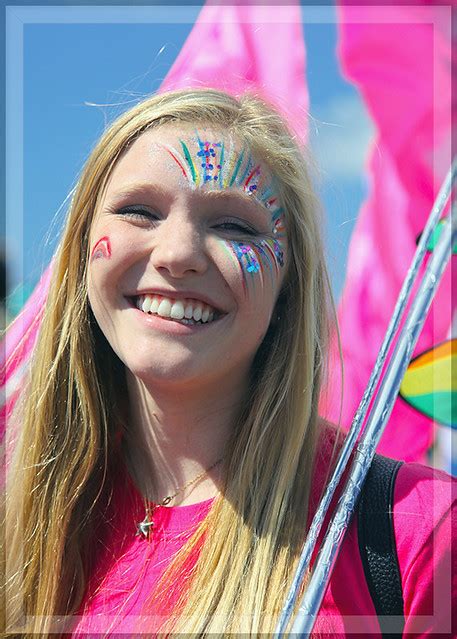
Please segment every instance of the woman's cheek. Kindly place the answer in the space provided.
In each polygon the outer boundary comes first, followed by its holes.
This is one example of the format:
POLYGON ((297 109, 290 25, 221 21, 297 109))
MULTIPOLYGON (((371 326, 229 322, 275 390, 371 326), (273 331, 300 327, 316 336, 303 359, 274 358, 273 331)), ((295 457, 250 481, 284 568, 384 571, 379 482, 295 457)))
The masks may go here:
POLYGON ((90 259, 91 264, 94 260, 104 259, 110 259, 111 255, 111 242, 108 235, 104 235, 97 240, 94 244, 91 252, 90 259))
POLYGON ((124 279, 126 273, 138 258, 137 251, 132 251, 131 244, 126 236, 116 230, 104 228, 92 235, 89 251, 88 284, 91 298, 96 297, 106 301, 116 294, 118 286, 124 279))
POLYGON ((106 270, 112 271, 114 276, 119 268, 125 269, 141 257, 140 251, 145 239, 132 232, 126 225, 112 224, 94 230, 91 239, 89 263, 90 268, 95 271, 106 270))
POLYGON ((249 241, 223 240, 221 238, 218 242, 224 254, 225 258, 230 264, 230 272, 235 273, 242 287, 244 296, 261 295, 271 292, 275 295, 279 289, 282 278, 285 263, 284 250, 280 242, 275 239, 262 239, 249 241))

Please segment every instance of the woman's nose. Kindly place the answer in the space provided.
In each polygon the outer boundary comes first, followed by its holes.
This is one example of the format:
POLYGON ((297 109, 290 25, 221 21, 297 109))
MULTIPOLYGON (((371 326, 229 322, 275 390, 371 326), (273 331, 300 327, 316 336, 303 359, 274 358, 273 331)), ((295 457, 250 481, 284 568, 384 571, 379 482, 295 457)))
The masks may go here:
POLYGON ((206 254, 203 234, 193 221, 186 217, 170 215, 167 219, 163 220, 155 232, 154 245, 151 255, 151 261, 157 270, 166 270, 171 277, 181 278, 189 274, 200 274, 206 271, 208 263, 208 258, 206 254))

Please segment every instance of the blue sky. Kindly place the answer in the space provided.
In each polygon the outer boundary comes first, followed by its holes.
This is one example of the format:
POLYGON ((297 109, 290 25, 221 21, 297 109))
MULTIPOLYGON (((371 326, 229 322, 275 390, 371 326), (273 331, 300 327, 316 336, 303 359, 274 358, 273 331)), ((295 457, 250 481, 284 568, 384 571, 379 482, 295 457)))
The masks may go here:
MULTIPOLYGON (((23 155, 23 173, 10 181, 13 186, 7 198, 7 255, 10 267, 9 280, 13 288, 23 280, 30 285, 35 283, 54 250, 66 209, 65 201, 90 150, 108 122, 140 98, 155 91, 176 57, 191 29, 199 8, 186 7, 183 22, 169 23, 159 22, 129 24, 129 10, 138 19, 140 8, 124 8, 118 23, 110 23, 116 15, 114 7, 86 8, 68 6, 60 9, 49 7, 29 7, 22 16, 22 43, 18 43, 11 30, 9 36, 11 51, 23 56, 23 64, 16 63, 16 73, 22 74, 23 98, 16 88, 10 91, 7 107, 17 120, 11 131, 20 131, 23 121, 23 143, 16 132, 7 146, 7 171, 16 171, 23 155), (22 143, 23 154, 16 152, 22 143)), ((334 10, 330 7, 322 8, 322 16, 307 21, 308 8, 303 7, 303 17, 307 56, 307 72, 311 107, 311 141, 320 169, 319 189, 325 206, 327 251, 330 271, 336 295, 340 293, 343 281, 349 237, 365 190, 363 163, 372 129, 356 90, 341 78, 335 52, 337 33, 334 10)))

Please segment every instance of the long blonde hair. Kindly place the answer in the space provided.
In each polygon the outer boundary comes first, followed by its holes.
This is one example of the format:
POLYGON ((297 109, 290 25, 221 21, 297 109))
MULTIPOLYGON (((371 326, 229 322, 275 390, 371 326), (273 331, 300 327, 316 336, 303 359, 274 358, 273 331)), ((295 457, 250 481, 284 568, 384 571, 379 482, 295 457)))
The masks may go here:
POLYGON ((169 632, 221 636, 232 632, 271 633, 281 608, 305 534, 317 434, 318 406, 327 342, 327 313, 329 292, 320 233, 319 207, 314 194, 304 154, 278 115, 260 99, 247 95, 237 99, 213 90, 187 90, 154 96, 137 105, 111 125, 90 156, 76 188, 54 266, 53 277, 27 386, 16 413, 22 424, 7 492, 8 601, 10 625, 18 627, 23 613, 30 618, 25 631, 48 635, 54 618, 75 612, 82 599, 91 567, 88 549, 111 496, 113 451, 124 408, 118 399, 127 397, 124 368, 109 346, 91 314, 86 285, 90 225, 113 166, 128 145, 146 130, 170 122, 203 123, 221 127, 238 136, 271 167, 277 180, 280 197, 285 210, 289 250, 288 269, 277 307, 282 319, 271 326, 254 360, 248 402, 240 415, 227 456, 227 472, 224 492, 166 575, 177 574, 194 547, 205 543, 205 552, 199 555, 189 587, 168 626, 169 632))

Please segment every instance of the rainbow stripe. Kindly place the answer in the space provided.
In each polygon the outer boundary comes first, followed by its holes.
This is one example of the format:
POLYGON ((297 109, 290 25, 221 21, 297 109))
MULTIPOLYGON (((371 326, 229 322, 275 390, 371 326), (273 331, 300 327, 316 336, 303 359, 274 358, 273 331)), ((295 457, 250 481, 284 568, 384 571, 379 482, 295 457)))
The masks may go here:
POLYGON ((190 170, 192 180, 197 187, 200 182, 200 175, 187 146, 184 141, 180 141, 184 156, 187 164, 190 170))
POLYGON ((423 353, 412 360, 406 372, 400 388, 400 396, 417 410, 435 421, 453 428, 457 428, 457 381, 452 374, 457 364, 457 339, 451 339, 423 353))

